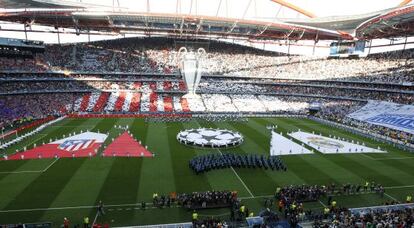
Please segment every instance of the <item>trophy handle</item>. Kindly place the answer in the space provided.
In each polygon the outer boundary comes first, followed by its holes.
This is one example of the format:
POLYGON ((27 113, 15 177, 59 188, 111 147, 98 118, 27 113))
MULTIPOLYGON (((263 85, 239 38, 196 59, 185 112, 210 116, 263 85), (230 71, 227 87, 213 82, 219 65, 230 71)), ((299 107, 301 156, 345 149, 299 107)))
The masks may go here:
POLYGON ((205 49, 203 48, 199 48, 197 51, 198 56, 201 57, 205 55, 206 53, 205 49))
POLYGON ((178 55, 180 55, 180 57, 183 53, 184 54, 188 52, 186 47, 182 46, 184 47, 181 47, 178 51, 178 55))

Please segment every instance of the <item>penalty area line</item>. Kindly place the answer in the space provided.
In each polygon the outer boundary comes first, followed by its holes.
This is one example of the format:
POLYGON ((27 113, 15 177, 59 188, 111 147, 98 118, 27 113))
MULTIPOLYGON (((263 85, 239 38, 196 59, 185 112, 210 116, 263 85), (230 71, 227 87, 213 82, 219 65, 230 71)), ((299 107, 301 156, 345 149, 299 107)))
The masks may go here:
POLYGON ((96 215, 92 224, 95 225, 99 214, 99 211, 97 211, 96 215))
POLYGON ((42 173, 45 172, 59 160, 61 158, 57 158, 43 170, 41 171, 42 173))
POLYGON ((17 174, 32 173, 41 173, 44 171, 40 170, 31 170, 33 171, 28 170, 24 171, 24 170, 22 171, 8 171, 0 172, 0 174, 17 174))
POLYGON ((398 202, 398 200, 394 197, 386 193, 384 193, 384 195, 393 200, 398 202))
POLYGON ((323 207, 328 207, 320 200, 318 200, 319 202, 323 207))
MULTIPOLYGON (((98 209, 98 206, 94 205, 89 206, 85 205, 81 205, 83 206, 70 206, 62 207, 42 208, 36 208, 20 209, 0 210, 0 213, 7 213, 24 212, 43 211, 63 210, 83 209, 94 209, 94 208, 98 209)), ((128 203, 126 204, 120 204, 104 205, 104 208, 108 208, 108 212, 109 211, 115 210, 109 208, 126 207, 134 207, 139 206, 142 204, 140 203, 128 203)), ((147 206, 153 206, 153 204, 151 203, 146 203, 147 206)), ((159 208, 157 207, 150 207, 153 208, 159 208)), ((117 210, 121 210, 123 209, 119 209, 117 210)))
POLYGON ((0 174, 17 174, 34 173, 43 173, 45 172, 60 159, 58 158, 55 159, 55 160, 50 163, 47 167, 42 170, 30 170, 14 171, 6 171, 0 172, 0 174))
POLYGON ((253 199, 262 198, 267 198, 274 197, 274 195, 263 195, 259 196, 247 197, 238 197, 238 199, 243 200, 253 199))
POLYGON ((384 189, 394 189, 409 188, 414 188, 414 185, 406 185, 402 186, 392 186, 384 187, 384 189))

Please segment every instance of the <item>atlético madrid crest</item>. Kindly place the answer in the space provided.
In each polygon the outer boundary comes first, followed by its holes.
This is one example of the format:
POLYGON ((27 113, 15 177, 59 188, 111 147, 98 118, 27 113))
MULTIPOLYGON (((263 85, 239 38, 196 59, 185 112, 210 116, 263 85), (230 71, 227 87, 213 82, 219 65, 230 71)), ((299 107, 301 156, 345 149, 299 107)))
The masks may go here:
POLYGON ((67 140, 62 143, 58 146, 59 149, 67 151, 71 151, 74 152, 79 150, 86 149, 93 145, 95 139, 77 139, 73 140, 67 140))

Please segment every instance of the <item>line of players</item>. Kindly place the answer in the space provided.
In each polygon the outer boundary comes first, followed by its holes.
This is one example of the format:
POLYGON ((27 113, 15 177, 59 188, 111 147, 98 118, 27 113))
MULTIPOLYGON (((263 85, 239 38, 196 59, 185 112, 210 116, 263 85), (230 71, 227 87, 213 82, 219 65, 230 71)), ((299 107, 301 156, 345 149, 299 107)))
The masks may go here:
POLYGON ((279 171, 286 171, 287 169, 286 165, 283 162, 278 156, 273 156, 267 157, 263 155, 252 154, 246 155, 241 155, 230 153, 224 154, 211 154, 199 156, 192 158, 189 162, 189 167, 197 174, 199 174, 216 169, 221 169, 233 167, 240 168, 261 168, 274 170, 279 171))

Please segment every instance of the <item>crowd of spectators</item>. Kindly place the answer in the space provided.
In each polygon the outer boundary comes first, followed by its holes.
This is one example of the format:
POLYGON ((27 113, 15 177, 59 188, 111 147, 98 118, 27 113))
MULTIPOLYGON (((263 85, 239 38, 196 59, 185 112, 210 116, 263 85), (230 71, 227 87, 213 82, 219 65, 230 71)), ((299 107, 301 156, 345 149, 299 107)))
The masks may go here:
POLYGON ((278 188, 276 192, 275 197, 279 200, 280 200, 284 201, 284 205, 286 205, 290 204, 294 202, 301 202, 314 201, 319 200, 320 197, 323 197, 327 195, 327 189, 325 186, 313 185, 302 185, 296 186, 290 185, 292 186, 287 186, 282 188, 278 188))
MULTIPOLYGON (((188 104, 191 111, 210 112, 281 112, 299 114, 306 114, 311 101, 320 101, 324 104, 317 116, 389 136, 410 143, 414 143, 414 135, 350 119, 345 116, 365 103, 361 100, 373 99, 413 105, 414 99, 412 92, 414 56, 414 50, 397 51, 372 55, 359 59, 329 59, 316 57, 294 56, 268 52, 248 47, 227 43, 212 41, 207 43, 207 53, 203 63, 205 75, 225 75, 242 76, 238 78, 224 77, 203 79, 200 83, 199 91, 203 93, 201 98, 191 100, 188 104), (338 101, 327 97, 339 97, 345 100, 338 101), (317 97, 311 98, 302 97, 309 95, 317 97)), ((130 38, 116 40, 62 45, 47 45, 45 54, 38 54, 34 59, 0 58, 0 71, 25 71, 29 73, 0 73, 0 79, 3 93, 13 93, 18 95, 0 96, 0 125, 4 125, 23 118, 38 118, 71 110, 71 105, 83 95, 80 91, 125 90, 132 90, 144 93, 141 98, 147 98, 150 91, 164 92, 162 82, 158 82, 153 89, 141 82, 147 80, 166 80, 167 76, 151 75, 122 75, 111 73, 99 74, 103 72, 130 72, 151 73, 164 75, 173 74, 179 75, 177 52, 179 47, 172 38, 130 38), (68 74, 64 71, 90 71, 90 74, 73 73, 68 74), (49 94, 45 91, 66 92, 49 94), (62 73, 51 73, 59 70, 62 73)), ((184 92, 179 84, 180 76, 170 75, 171 85, 170 92, 184 92)), ((180 101, 175 96, 173 101, 180 101)))
MULTIPOLYGON (((202 97, 206 99, 198 99, 189 100, 189 107, 191 111, 224 112, 229 111, 236 112, 240 111, 249 112, 272 112, 290 114, 308 114, 309 104, 315 101, 322 103, 320 111, 315 115, 321 118, 341 123, 369 131, 375 133, 387 136, 391 138, 400 140, 406 143, 414 144, 414 135, 409 133, 363 122, 347 117, 348 114, 362 107, 366 103, 358 101, 337 100, 305 97, 285 96, 251 95, 236 95, 227 96, 223 94, 221 95, 206 95, 202 97), (216 97, 226 97, 229 104, 218 101, 216 97)), ((37 93, 35 94, 24 94, 5 96, 0 96, 0 126, 6 126, 13 122, 28 118, 38 119, 50 115, 71 112, 85 93, 37 93)))
MULTIPOLYGON (((279 82, 267 81, 261 82, 254 79, 240 81, 216 78, 209 78, 201 80, 197 91, 212 99, 221 103, 206 103, 212 110, 214 106, 225 106, 230 111, 237 110, 224 94, 242 95, 244 100, 249 99, 248 95, 269 94, 294 95, 326 97, 339 97, 344 99, 375 100, 380 100, 406 104, 410 104, 414 103, 414 96, 410 86, 396 85, 378 85, 379 88, 372 84, 366 83, 361 84, 353 83, 334 82, 330 83, 326 81, 318 82, 311 81, 307 83, 303 82, 298 83, 293 81, 279 82)), ((27 77, 23 75, 23 78, 17 79, 1 78, 3 90, 0 92, 10 94, 23 93, 54 92, 95 91, 122 90, 144 92, 171 92, 185 93, 184 82, 178 78, 169 79, 143 79, 139 76, 117 79, 112 77, 94 77, 90 78, 87 74, 84 79, 78 76, 74 78, 48 78, 36 79, 32 77, 27 77), (148 85, 155 84, 153 88, 148 85)))
POLYGON ((388 208, 384 207, 386 208, 374 209, 368 211, 360 212, 355 213, 350 210, 342 210, 334 211, 329 218, 328 222, 321 220, 316 220, 313 227, 336 227, 340 228, 344 227, 371 227, 375 228, 390 227, 395 227, 410 228, 414 226, 414 208, 404 208, 404 207, 396 209, 388 208))
POLYGON ((286 94, 296 94, 315 95, 324 97, 328 96, 345 98, 366 100, 368 99, 375 100, 379 100, 392 102, 406 104, 414 104, 414 96, 411 92, 407 93, 399 92, 374 91, 370 90, 363 90, 351 88, 324 87, 315 87, 293 86, 276 86, 275 89, 276 92, 286 94))
MULTIPOLYGON (((289 56, 284 54, 267 52, 249 47, 222 42, 210 41, 204 63, 205 73, 217 75, 232 75, 262 77, 270 77, 292 79, 323 79, 402 83, 414 81, 410 76, 413 72, 413 51, 409 50, 370 55, 361 59, 329 59, 317 57, 297 56, 289 56)), ((103 72, 107 71, 157 73, 175 73, 179 71, 177 54, 179 48, 173 39, 163 38, 126 38, 115 40, 63 45, 50 45, 46 47, 46 52, 29 60, 0 58, 0 70, 54 71, 59 70, 103 72)))
POLYGON ((342 101, 340 105, 331 101, 327 101, 323 103, 323 108, 317 113, 315 115, 320 118, 336 122, 367 131, 371 133, 377 134, 401 141, 405 144, 414 144, 414 135, 407 132, 394 129, 361 121, 351 118, 347 117, 347 114, 351 113, 362 107, 365 103, 364 102, 346 101, 342 101))
POLYGON ((228 227, 228 226, 225 221, 222 220, 217 218, 211 217, 207 218, 206 218, 198 220, 193 222, 193 228, 224 228, 228 227))
POLYGON ((368 123, 353 119, 349 118, 345 118, 342 122, 344 124, 368 131, 377 134, 401 141, 405 144, 409 144, 414 145, 414 135, 410 133, 386 127, 368 123))
POLYGON ((194 157, 189 162, 189 166, 196 174, 200 174, 206 172, 216 169, 221 169, 234 167, 237 168, 258 168, 269 169, 279 171, 286 171, 287 169, 286 165, 283 162, 278 156, 274 156, 266 157, 263 155, 252 154, 248 155, 243 155, 231 154, 227 153, 225 154, 212 154, 194 157))
POLYGON ((320 200, 320 198, 329 196, 327 204, 330 205, 332 200, 332 196, 343 195, 349 195, 358 194, 366 192, 376 193, 383 197, 385 191, 384 187, 380 184, 373 182, 366 182, 363 184, 353 184, 349 183, 340 185, 337 185, 334 183, 327 185, 293 185, 282 187, 283 188, 278 187, 275 194, 275 199, 282 201, 284 206, 288 206, 295 202, 299 203, 303 202, 314 201, 320 200))
MULTIPOLYGON (((319 102, 323 105, 320 110, 316 115, 318 117, 366 130, 373 133, 379 134, 411 144, 414 144, 414 135, 409 133, 371 124, 353 119, 346 116, 361 107, 366 103, 361 101, 339 100, 306 97, 286 96, 252 95, 238 95, 240 94, 228 95, 223 94, 213 95, 205 94, 202 99, 195 99, 189 100, 189 107, 191 111, 214 112, 237 112, 241 111, 246 112, 274 112, 282 114, 307 114, 309 107, 312 102, 319 102), (227 99, 218 99, 223 97, 227 99)), ((17 121, 28 118, 38 119, 49 115, 53 115, 75 111, 76 102, 80 102, 84 93, 36 93, 34 94, 24 94, 4 96, 0 96, 0 126, 5 126, 17 121)), ((146 104, 144 101, 142 105, 146 104)))
POLYGON ((357 110, 367 103, 363 102, 355 101, 341 101, 339 104, 338 101, 326 101, 322 102, 322 107, 316 114, 316 116, 325 119, 337 122, 344 122, 347 114, 352 113, 352 112, 357 110))
POLYGON ((63 112, 66 104, 72 104, 82 94, 70 93, 65 93, 51 94, 43 93, 39 94, 4 96, 0 96, 0 126, 4 126, 22 119, 38 119, 43 118, 50 115, 59 115, 63 112))
MULTIPOLYGON (((275 196, 279 213, 271 210, 273 204, 270 199, 266 199, 264 209, 258 215, 263 218, 263 224, 272 227, 278 226, 285 221, 292 227, 296 227, 300 222, 309 221, 313 221, 312 227, 336 228, 355 227, 404 227, 411 228, 414 224, 414 209, 412 205, 408 204, 400 204, 394 201, 385 203, 384 206, 380 206, 373 208, 350 209, 343 207, 336 202, 337 195, 350 195, 369 192, 374 193, 381 194, 382 185, 372 182, 366 182, 363 184, 346 184, 338 185, 334 184, 324 185, 307 185, 279 187, 276 191, 275 196), (305 209, 303 202, 308 201, 320 200, 328 198, 328 201, 321 212, 309 209, 305 209)), ((254 217, 254 214, 241 202, 237 198, 237 192, 223 191, 208 191, 206 192, 196 192, 188 194, 178 194, 172 198, 177 199, 178 204, 193 211, 193 225, 196 227, 227 227, 225 219, 217 217, 207 217, 199 218, 198 209, 213 208, 226 207, 231 209, 229 224, 234 225, 234 222, 241 221, 249 217, 254 217)))
MULTIPOLYGON (((233 88, 233 91, 238 91, 246 89, 250 91, 267 92, 269 88, 264 85, 287 85, 329 87, 335 87, 339 88, 346 87, 356 89, 386 90, 391 91, 412 91, 412 85, 408 84, 403 84, 376 82, 352 81, 322 80, 306 80, 298 78, 286 79, 282 79, 266 77, 240 77, 204 75, 200 82, 200 87, 206 92, 218 92, 220 91, 225 92, 228 87, 233 88)), ((0 82, 19 83, 25 82, 30 83, 49 81, 50 84, 54 81, 64 81, 68 82, 73 81, 82 81, 86 83, 90 81, 96 81, 120 83, 154 81, 173 81, 172 90, 179 90, 178 84, 173 85, 175 81, 181 80, 181 74, 175 74, 170 75, 164 74, 150 74, 150 75, 139 73, 130 74, 126 73, 70 73, 60 72, 50 73, 44 72, 40 73, 20 72, 0 72, 0 82)))
MULTIPOLYGON (((397 227, 399 226, 366 226, 366 223, 362 226, 361 223, 350 222, 350 220, 355 219, 355 215, 352 211, 340 206, 336 200, 338 195, 351 195, 370 192, 378 194, 382 197, 384 197, 385 191, 383 186, 374 182, 366 182, 362 184, 347 184, 337 185, 333 183, 328 185, 306 185, 278 187, 276 190, 275 195, 276 204, 280 213, 285 217, 293 228, 301 221, 314 221, 313 227, 334 227, 397 227), (324 205, 322 213, 312 210, 304 208, 303 202, 307 202, 309 201, 318 201, 324 205), (327 199, 328 202, 324 204, 322 203, 321 199, 327 199), (347 216, 352 214, 352 216, 348 217, 347 216)), ((270 208, 272 204, 271 199, 265 199, 265 208, 270 208)), ((357 220, 367 222, 369 220, 361 218, 357 220)), ((412 227, 410 226, 400 226, 403 227, 412 227)), ((391 204, 398 203, 396 202, 392 202, 391 204)))
MULTIPOLYGON (((230 95, 222 94, 203 94, 201 98, 189 99, 188 106, 191 111, 212 112, 236 112, 240 111, 249 112, 280 112, 302 114, 306 113, 310 101, 314 100, 314 98, 299 97, 289 96, 247 95, 234 94, 230 95)), ((29 117, 36 118, 40 118, 46 115, 57 114, 55 113, 78 111, 80 104, 85 93, 81 88, 71 88, 71 93, 64 90, 52 92, 40 91, 33 93, 19 93, 12 95, 4 95, 0 96, 0 107, 4 107, 0 110, 1 122, 10 122, 14 120, 29 117)), ((142 91, 146 88, 144 84, 140 89, 128 90, 135 93, 142 92, 141 101, 141 112, 150 109, 144 105, 149 106, 149 96, 152 91, 142 91)), ((175 94, 162 93, 168 96, 172 96, 174 103, 174 109, 179 112, 180 94, 175 94)), ((113 107, 117 96, 109 96, 110 100, 108 100, 106 106, 113 107)), ((96 102, 100 94, 100 90, 93 90, 91 97, 96 102)), ((156 97, 160 106, 162 103, 163 96, 157 95, 156 97)), ((92 110, 94 102, 87 106, 87 110, 92 110)), ((47 89, 48 84, 42 83, 39 88, 44 85, 47 89)), ((120 91, 115 88, 108 91, 120 91)), ((127 95, 132 92, 126 92, 127 95)), ((113 93, 108 94, 113 95, 113 93)))
MULTIPOLYGON (((382 186, 373 182, 365 182, 365 184, 349 184, 337 185, 333 184, 327 185, 306 185, 278 187, 275 193, 275 198, 279 212, 284 214, 284 217, 289 220, 289 224, 296 224, 300 221, 309 220, 313 220, 318 221, 332 217, 336 213, 348 210, 337 205, 336 197, 339 195, 350 195, 364 193, 368 192, 380 194, 383 198, 385 190, 382 186), (322 204, 321 198, 328 199, 322 214, 316 212, 311 210, 304 210, 303 202, 318 201, 322 204)), ((271 199, 266 199, 265 203, 265 207, 268 208, 272 205, 271 199)))
MULTIPOLYGON (((168 195, 158 195, 158 193, 154 193, 153 196, 153 200, 152 202, 154 207, 163 208, 164 206, 169 207, 171 207, 172 204, 176 202, 176 193, 171 193, 168 195)), ((145 210, 147 205, 146 206, 146 202, 142 202, 141 205, 141 209, 145 210)))
POLYGON ((178 204, 186 208, 191 209, 215 208, 228 207, 232 207, 234 203, 238 202, 237 196, 237 192, 227 191, 208 191, 206 192, 198 192, 177 194, 177 200, 178 204))

